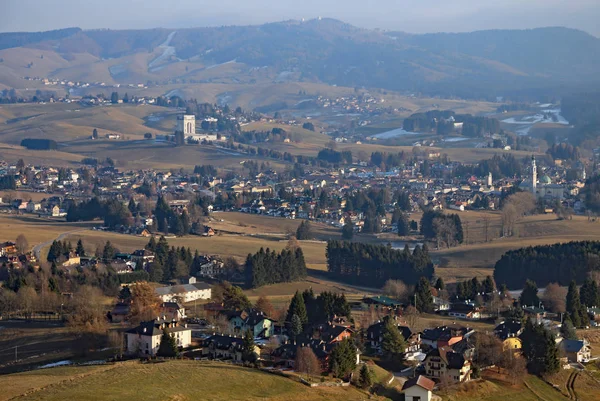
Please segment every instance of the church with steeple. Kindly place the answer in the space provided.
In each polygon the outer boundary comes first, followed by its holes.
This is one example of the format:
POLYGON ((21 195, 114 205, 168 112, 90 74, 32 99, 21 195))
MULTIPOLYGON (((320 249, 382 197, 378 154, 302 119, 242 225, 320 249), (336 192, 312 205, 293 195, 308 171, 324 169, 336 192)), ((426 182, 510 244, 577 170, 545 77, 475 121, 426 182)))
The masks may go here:
POLYGON ((565 189, 563 185, 552 183, 551 178, 547 175, 543 175, 538 182, 537 166, 535 156, 532 155, 528 173, 528 178, 523 179, 519 187, 522 190, 531 192, 536 198, 555 199, 563 200, 564 194, 565 189))

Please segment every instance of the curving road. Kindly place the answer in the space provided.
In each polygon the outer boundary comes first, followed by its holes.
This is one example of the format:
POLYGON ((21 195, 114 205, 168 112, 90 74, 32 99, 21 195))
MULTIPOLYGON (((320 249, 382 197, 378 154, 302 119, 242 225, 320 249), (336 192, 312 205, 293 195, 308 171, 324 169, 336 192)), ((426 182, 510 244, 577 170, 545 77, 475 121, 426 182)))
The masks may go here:
POLYGON ((88 230, 87 228, 85 229, 79 229, 66 232, 62 233, 56 238, 43 243, 37 245, 33 247, 33 252, 37 260, 41 262, 41 252, 44 247, 49 246, 56 240, 57 241, 63 240, 66 237, 72 234, 79 232, 88 230))

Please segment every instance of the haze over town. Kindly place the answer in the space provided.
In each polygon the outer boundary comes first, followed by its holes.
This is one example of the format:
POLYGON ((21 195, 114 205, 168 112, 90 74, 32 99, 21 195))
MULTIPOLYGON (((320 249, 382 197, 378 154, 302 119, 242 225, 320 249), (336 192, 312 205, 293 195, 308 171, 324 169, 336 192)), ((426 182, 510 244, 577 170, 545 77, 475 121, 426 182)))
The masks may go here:
POLYGON ((360 27, 377 28, 414 33, 445 32, 464 32, 489 29, 524 29, 551 26, 563 26, 583 30, 596 36, 600 36, 600 11, 596 0, 521 0, 490 1, 455 0, 451 1, 435 0, 379 0, 375 3, 359 0, 309 0, 305 1, 285 0, 258 0, 250 1, 228 0, 213 2, 206 0, 179 0, 174 3, 158 0, 105 0, 100 2, 73 0, 3 0, 0 9, 0 31, 36 31, 78 26, 84 29, 135 29, 161 27, 176 28, 207 26, 260 24, 268 22, 293 19, 297 20, 324 17, 339 19, 360 27))
POLYGON ((316 1, 0 0, 0 401, 129 400, 328 401, 600 401, 600 54, 599 0, 416 1, 316 1))

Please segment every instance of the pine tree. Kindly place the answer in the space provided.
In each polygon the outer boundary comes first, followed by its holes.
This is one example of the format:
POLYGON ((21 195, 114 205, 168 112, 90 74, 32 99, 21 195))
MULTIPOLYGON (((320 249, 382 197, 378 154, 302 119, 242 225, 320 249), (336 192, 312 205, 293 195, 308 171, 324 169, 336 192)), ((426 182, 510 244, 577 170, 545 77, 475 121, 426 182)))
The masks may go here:
POLYGON ((543 373, 548 374, 552 374, 558 372, 560 368, 560 360, 558 348, 555 339, 554 335, 548 329, 543 329, 544 333, 544 345, 545 351, 543 357, 543 373))
POLYGON ((567 295, 566 304, 566 310, 572 322, 575 327, 581 327, 586 325, 590 322, 585 308, 581 303, 579 296, 579 293, 576 282, 574 280, 570 283, 567 295))
POLYGON ((583 305, 589 307, 600 307, 600 292, 596 281, 587 277, 580 289, 580 300, 583 305))
POLYGON ((303 326, 301 321, 298 315, 294 314, 292 317, 291 322, 291 336, 294 340, 295 339, 301 334, 303 330, 303 326))
POLYGON ((394 321, 390 316, 386 316, 383 321, 382 336, 382 350, 385 356, 391 359, 395 358, 404 353, 406 348, 406 342, 394 321))
POLYGON ((442 278, 440 277, 439 276, 436 282, 434 287, 439 290, 444 290, 445 288, 445 284, 442 278))
POLYGON ((152 236, 149 241, 145 248, 146 249, 150 251, 155 252, 157 246, 156 241, 154 236, 152 236))
POLYGON ((310 222, 306 220, 303 220, 297 229, 296 234, 296 238, 299 240, 308 240, 312 239, 313 233, 312 235, 312 230, 310 222))
POLYGON ((397 221, 397 232, 399 236, 404 236, 408 235, 410 231, 408 218, 407 217, 404 213, 400 213, 400 214, 397 221))
POLYGON ((354 234, 353 223, 352 223, 349 218, 345 223, 342 229, 342 239, 347 240, 352 240, 354 234))
POLYGON ((163 280, 164 274, 164 269, 163 267, 158 260, 156 260, 150 264, 149 269, 149 277, 150 281, 155 282, 160 282, 163 280))
POLYGON ((415 306, 419 312, 431 312, 433 309, 433 297, 431 292, 429 280, 425 277, 421 277, 416 287, 415 292, 415 296, 413 302, 416 302, 415 306))
POLYGON ((368 364, 363 364, 363 366, 361 367, 359 379, 359 384, 361 388, 366 389, 370 388, 373 384, 374 378, 373 380, 374 375, 372 369, 371 369, 366 365, 368 364))
POLYGON ((77 255, 81 257, 85 257, 86 256, 85 249, 84 247, 81 239, 79 239, 77 243, 76 252, 77 255))
POLYGON ((134 200, 132 196, 128 204, 128 210, 133 214, 137 213, 136 212, 136 205, 134 200))
POLYGON ((527 280, 520 296, 519 302, 523 306, 533 306, 538 307, 540 300, 537 294, 538 290, 537 286, 535 282, 531 280, 527 280))
POLYGON ((563 338, 572 340, 576 340, 578 339, 576 331, 574 326, 568 314, 564 319, 560 329, 561 334, 563 338))
POLYGON ((350 339, 346 339, 336 344, 332 351, 330 358, 330 367, 334 375, 339 378, 345 377, 351 373, 356 367, 356 349, 350 339))
POLYGON ((102 258, 105 262, 113 259, 115 255, 115 250, 110 241, 107 241, 104 246, 102 254, 102 258))
POLYGON ((291 323, 293 315, 297 315, 303 325, 308 323, 308 318, 305 303, 301 293, 297 290, 290 303, 287 314, 286 321, 291 323))
POLYGON ((256 344, 255 346, 254 337, 251 330, 249 328, 245 333, 243 338, 242 353, 242 358, 244 362, 256 362, 257 356, 255 350, 256 344))
POLYGON ((174 337, 168 333, 167 329, 164 329, 161 337, 161 341, 157 352, 157 356, 162 357, 171 357, 169 358, 177 357, 179 353, 176 341, 174 337))

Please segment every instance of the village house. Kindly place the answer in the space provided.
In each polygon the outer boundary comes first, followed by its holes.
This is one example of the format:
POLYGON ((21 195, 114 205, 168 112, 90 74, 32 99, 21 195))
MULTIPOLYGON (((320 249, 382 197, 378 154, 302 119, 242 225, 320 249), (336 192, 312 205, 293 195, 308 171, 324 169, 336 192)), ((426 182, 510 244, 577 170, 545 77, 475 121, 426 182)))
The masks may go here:
POLYGON ((494 330, 494 334, 502 341, 503 346, 503 350, 518 350, 522 348, 522 343, 519 337, 523 330, 521 322, 517 320, 507 320, 509 321, 504 321, 497 325, 494 330))
POLYGON ((156 288, 155 292, 163 302, 181 302, 185 303, 200 299, 211 299, 211 287, 205 283, 195 283, 183 284, 156 288))
POLYGON ((560 348, 562 352, 566 355, 568 362, 572 363, 576 363, 587 362, 591 357, 591 349, 589 343, 586 339, 580 340, 575 340, 563 339, 560 343, 560 348))
MULTIPOLYGON (((271 356, 276 366, 280 367, 293 369, 295 366, 295 362, 298 349, 305 347, 309 347, 313 352, 319 361, 321 372, 327 372, 330 370, 329 361, 330 354, 339 343, 339 342, 326 343, 325 341, 318 339, 306 339, 302 341, 301 340, 284 343, 272 352, 271 356)), ((356 347, 356 363, 360 364, 360 351, 356 347)))
POLYGON ((448 347, 441 347, 432 350, 428 353, 424 361, 424 365, 427 377, 440 380, 449 380, 452 382, 457 383, 470 380, 471 370, 471 364, 462 354, 455 351, 448 347))
MULTIPOLYGON (((381 351, 381 344, 383 340, 383 329, 385 322, 380 321, 368 327, 366 339, 368 345, 371 349, 381 351)), ((407 346, 404 352, 417 352, 420 347, 420 333, 413 333, 409 327, 401 325, 397 322, 396 326, 406 342, 407 346)))
POLYGON ((250 330, 255 338, 257 337, 268 338, 274 334, 274 321, 266 316, 263 312, 255 309, 248 309, 250 310, 236 311, 225 313, 228 318, 230 330, 235 333, 242 334, 249 330, 250 330))
POLYGON ((402 388, 404 395, 405 401, 431 401, 432 397, 432 392, 435 386, 435 382, 422 375, 418 376, 410 379, 405 382, 402 388))
POLYGON ((8 242, 0 243, 0 256, 3 256, 15 254, 17 252, 16 243, 10 241, 6 241, 8 242))
POLYGON ((453 303, 450 308, 447 312, 448 316, 463 319, 477 320, 481 318, 480 308, 476 306, 472 303, 464 302, 457 303, 453 303))
POLYGON ((178 347, 182 349, 190 346, 191 342, 191 329, 187 328, 188 325, 180 326, 175 322, 166 320, 165 317, 140 323, 140 325, 126 332, 126 349, 127 353, 132 355, 155 356, 159 348, 162 334, 165 330, 175 338, 178 347))
POLYGON ((462 340, 464 336, 473 331, 472 330, 458 325, 453 325, 449 326, 441 326, 434 328, 424 330, 421 335, 421 341, 422 345, 427 346, 431 348, 435 348, 447 346, 451 346, 456 343, 462 340))
MULTIPOLYGON (((205 340, 202 352, 203 355, 212 359, 229 360, 236 362, 242 362, 243 354, 243 338, 241 337, 218 335, 213 335, 205 340)), ((255 345, 254 352, 258 359, 260 355, 260 348, 255 345)))
POLYGON ((166 316, 166 320, 176 321, 180 321, 186 318, 185 307, 181 304, 177 302, 163 302, 160 306, 160 311, 163 316, 166 316))

